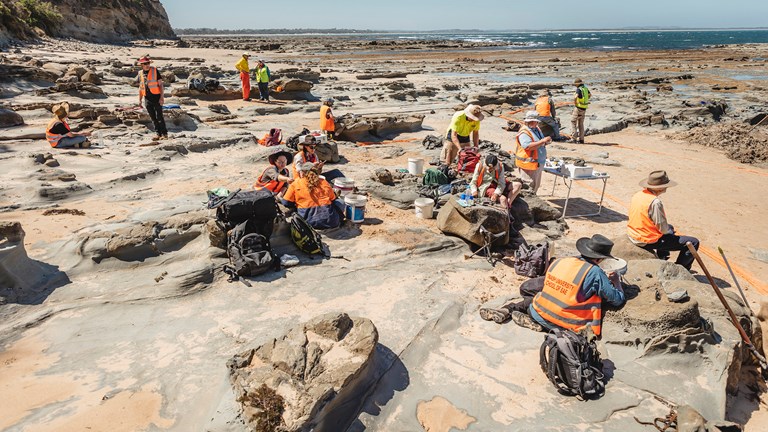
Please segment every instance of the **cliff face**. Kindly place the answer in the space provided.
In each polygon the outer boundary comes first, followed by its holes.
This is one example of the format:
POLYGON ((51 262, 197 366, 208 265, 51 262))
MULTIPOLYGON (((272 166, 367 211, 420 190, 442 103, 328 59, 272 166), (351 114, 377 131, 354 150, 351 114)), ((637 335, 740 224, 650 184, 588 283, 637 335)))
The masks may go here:
POLYGON ((17 0, 0 0, 0 46, 12 39, 28 39, 35 36, 34 26, 40 27, 47 34, 58 37, 69 37, 90 42, 118 42, 144 38, 174 38, 175 36, 164 8, 159 0, 41 0, 21 5, 17 0))

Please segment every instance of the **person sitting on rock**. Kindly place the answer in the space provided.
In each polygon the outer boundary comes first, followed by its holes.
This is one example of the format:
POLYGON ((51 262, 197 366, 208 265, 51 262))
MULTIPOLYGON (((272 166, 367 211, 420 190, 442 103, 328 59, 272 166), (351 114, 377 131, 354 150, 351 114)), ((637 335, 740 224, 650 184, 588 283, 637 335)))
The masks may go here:
POLYGON ((444 140, 443 153, 445 165, 450 166, 462 149, 472 145, 477 149, 479 146, 479 135, 480 123, 484 118, 481 107, 476 105, 470 104, 462 111, 456 112, 453 116, 444 140))
POLYGON ((493 203, 498 203, 506 209, 511 207, 512 203, 519 194, 522 188, 522 183, 515 179, 508 181, 505 177, 505 172, 503 166, 495 155, 487 155, 483 163, 478 163, 475 168, 473 176, 470 184, 471 191, 474 197, 483 196, 491 199, 493 203))
POLYGON ((335 118, 332 111, 332 107, 335 101, 331 98, 327 98, 323 103, 320 109, 320 130, 324 132, 329 140, 334 140, 335 128, 335 118))
POLYGON ((556 117, 556 108, 551 96, 551 94, 549 90, 544 89, 539 92, 539 96, 535 103, 535 109, 538 113, 540 122, 549 126, 553 132, 553 140, 558 141, 562 140, 560 133, 560 127, 556 117))
POLYGON ((257 190, 265 189, 270 191, 281 199, 285 194, 289 186, 294 180, 289 169, 286 167, 293 162, 293 155, 285 151, 279 151, 268 156, 269 165, 259 177, 253 187, 257 190))
POLYGON ((547 157, 546 152, 546 145, 552 142, 552 138, 544 136, 543 132, 538 128, 539 120, 539 114, 535 111, 528 111, 525 116, 524 121, 525 125, 516 136, 516 144, 515 161, 516 165, 519 169, 523 182, 527 183, 536 194, 541 184, 542 170, 547 157))
POLYGON ((52 148, 86 148, 91 147, 87 137, 89 133, 77 134, 72 132, 67 120, 69 108, 69 104, 65 102, 59 105, 53 107, 53 111, 54 117, 49 123, 46 129, 46 138, 52 148))
POLYGON ((677 184, 670 180, 665 170, 658 170, 650 173, 647 179, 639 183, 643 190, 636 193, 631 200, 627 228, 628 237, 634 244, 656 254, 658 258, 665 260, 669 258, 670 251, 680 251, 675 262, 690 271, 694 258, 686 246, 686 242, 691 242, 696 250, 699 246, 699 239, 688 236, 680 236, 676 234, 673 226, 668 223, 665 211, 659 196, 669 188, 677 184))
POLYGON ((598 266, 604 259, 610 258, 614 243, 598 233, 589 238, 581 238, 577 240, 576 247, 581 256, 556 259, 548 268, 546 275, 520 287, 523 300, 507 304, 498 309, 480 308, 481 319, 502 323, 511 318, 513 322, 523 327, 538 331, 550 330, 554 328, 569 329, 578 332, 584 330, 589 326, 594 334, 600 336, 602 328, 602 303, 606 302, 614 307, 624 305, 626 298, 618 274, 614 272, 607 274, 598 266))
POLYGON ((313 228, 320 229, 338 228, 344 220, 344 203, 338 199, 330 184, 325 180, 321 178, 316 170, 316 165, 310 162, 299 165, 299 176, 294 182, 290 184, 282 200, 283 204, 290 208, 296 208, 299 215, 307 221, 313 228))
POLYGON ((145 107, 152 121, 157 135, 152 140, 168 139, 168 133, 163 113, 164 95, 164 87, 162 78, 156 67, 150 65, 152 62, 147 55, 138 60, 141 70, 138 75, 139 85, 139 105, 142 105, 142 101, 146 102, 145 107))
POLYGON ((315 164, 315 170, 321 173, 324 163, 320 161, 315 151, 318 144, 316 138, 309 134, 304 136, 304 140, 298 143, 302 150, 295 154, 293 158, 293 178, 299 178, 299 171, 298 167, 305 163, 310 162, 315 164))

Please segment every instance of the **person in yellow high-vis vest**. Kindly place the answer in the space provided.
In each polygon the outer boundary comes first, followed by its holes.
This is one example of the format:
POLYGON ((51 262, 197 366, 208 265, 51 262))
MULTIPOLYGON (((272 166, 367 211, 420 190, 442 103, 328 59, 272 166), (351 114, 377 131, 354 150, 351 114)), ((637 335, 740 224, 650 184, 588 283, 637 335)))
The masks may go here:
POLYGON ((262 60, 259 60, 256 67, 255 75, 260 95, 260 100, 264 101, 269 102, 269 91, 268 86, 271 78, 269 69, 262 60))
POLYGON ((572 129, 572 138, 571 142, 578 143, 584 143, 584 136, 585 132, 584 121, 587 109, 589 105, 591 94, 588 88, 584 85, 582 80, 579 78, 574 81, 574 85, 576 86, 576 94, 574 100, 575 107, 573 113, 571 121, 572 129))

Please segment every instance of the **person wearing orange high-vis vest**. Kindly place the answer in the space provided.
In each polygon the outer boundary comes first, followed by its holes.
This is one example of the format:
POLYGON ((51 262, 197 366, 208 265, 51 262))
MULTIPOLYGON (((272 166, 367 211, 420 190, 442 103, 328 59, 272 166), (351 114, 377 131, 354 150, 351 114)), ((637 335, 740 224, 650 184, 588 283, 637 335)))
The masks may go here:
POLYGON ((524 121, 525 125, 517 135, 516 140, 515 162, 520 171, 520 175, 523 181, 529 184, 534 193, 538 192, 541 182, 542 170, 546 157, 546 145, 553 141, 551 137, 546 137, 538 127, 539 120, 537 111, 528 111, 525 116, 524 121))
POLYGON ((138 74, 139 86, 139 106, 145 100, 145 107, 152 121, 155 128, 156 136, 152 140, 168 139, 168 133, 163 115, 164 93, 164 88, 162 79, 156 67, 151 66, 152 61, 146 56, 139 59, 138 62, 142 69, 138 74))
POLYGON ((89 133, 76 134, 72 132, 67 120, 69 105, 67 102, 52 107, 54 116, 51 120, 46 128, 46 139, 52 148, 86 148, 91 147, 87 137, 89 133))
POLYGON ((556 108, 551 96, 551 94, 549 90, 544 89, 539 92, 539 96, 535 102, 535 109, 538 113, 540 122, 549 126, 553 132, 552 139, 559 142, 562 138, 560 134, 560 127, 556 117, 556 108))
POLYGON ((606 274, 598 265, 605 259, 611 257, 613 242, 601 235, 597 234, 589 238, 580 238, 575 245, 581 256, 557 259, 552 262, 543 278, 543 285, 539 289, 521 286, 522 301, 508 304, 498 309, 482 308, 480 312, 481 318, 501 323, 511 318, 517 325, 538 331, 549 330, 556 328, 568 329, 578 332, 590 327, 593 333, 598 336, 602 333, 602 305, 603 301, 613 306, 622 306, 626 299, 618 274, 613 272, 606 274))
POLYGON ((328 140, 334 140, 335 136, 335 118, 332 109, 334 102, 333 98, 327 98, 323 103, 320 109, 320 130, 326 134, 328 140))
POLYGON ((472 179, 470 183, 470 188, 474 197, 484 196, 491 199, 494 203, 498 202, 502 207, 507 208, 511 207, 512 203, 519 194, 522 188, 522 183, 515 179, 509 180, 505 178, 505 172, 503 166, 495 155, 490 154, 485 157, 484 163, 479 163, 476 165, 472 179))
POLYGON ((289 184, 293 183, 294 179, 291 175, 291 171, 286 167, 291 164, 293 160, 293 155, 285 151, 279 151, 268 156, 268 159, 270 164, 259 177, 254 185, 254 190, 260 190, 265 189, 270 191, 274 194, 281 198, 284 196, 289 184))
POLYGON ((676 235, 673 226, 668 223, 665 210, 659 196, 669 188, 677 184, 670 180, 666 171, 652 171, 647 178, 639 183, 643 190, 635 194, 630 203, 629 216, 627 231, 630 240, 636 245, 656 254, 659 259, 667 260, 671 251, 680 251, 676 263, 690 270, 695 259, 686 246, 689 241, 697 250, 699 246, 699 240, 693 237, 676 235))

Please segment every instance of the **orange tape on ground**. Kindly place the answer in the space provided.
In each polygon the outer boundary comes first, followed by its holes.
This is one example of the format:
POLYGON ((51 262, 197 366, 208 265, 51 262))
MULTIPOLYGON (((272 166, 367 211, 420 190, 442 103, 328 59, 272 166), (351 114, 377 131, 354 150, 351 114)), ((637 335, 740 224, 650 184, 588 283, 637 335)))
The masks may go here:
POLYGON ((404 143, 417 142, 421 140, 417 139, 402 139, 400 140, 387 140, 379 142, 356 142, 357 146, 379 145, 383 144, 404 143))

